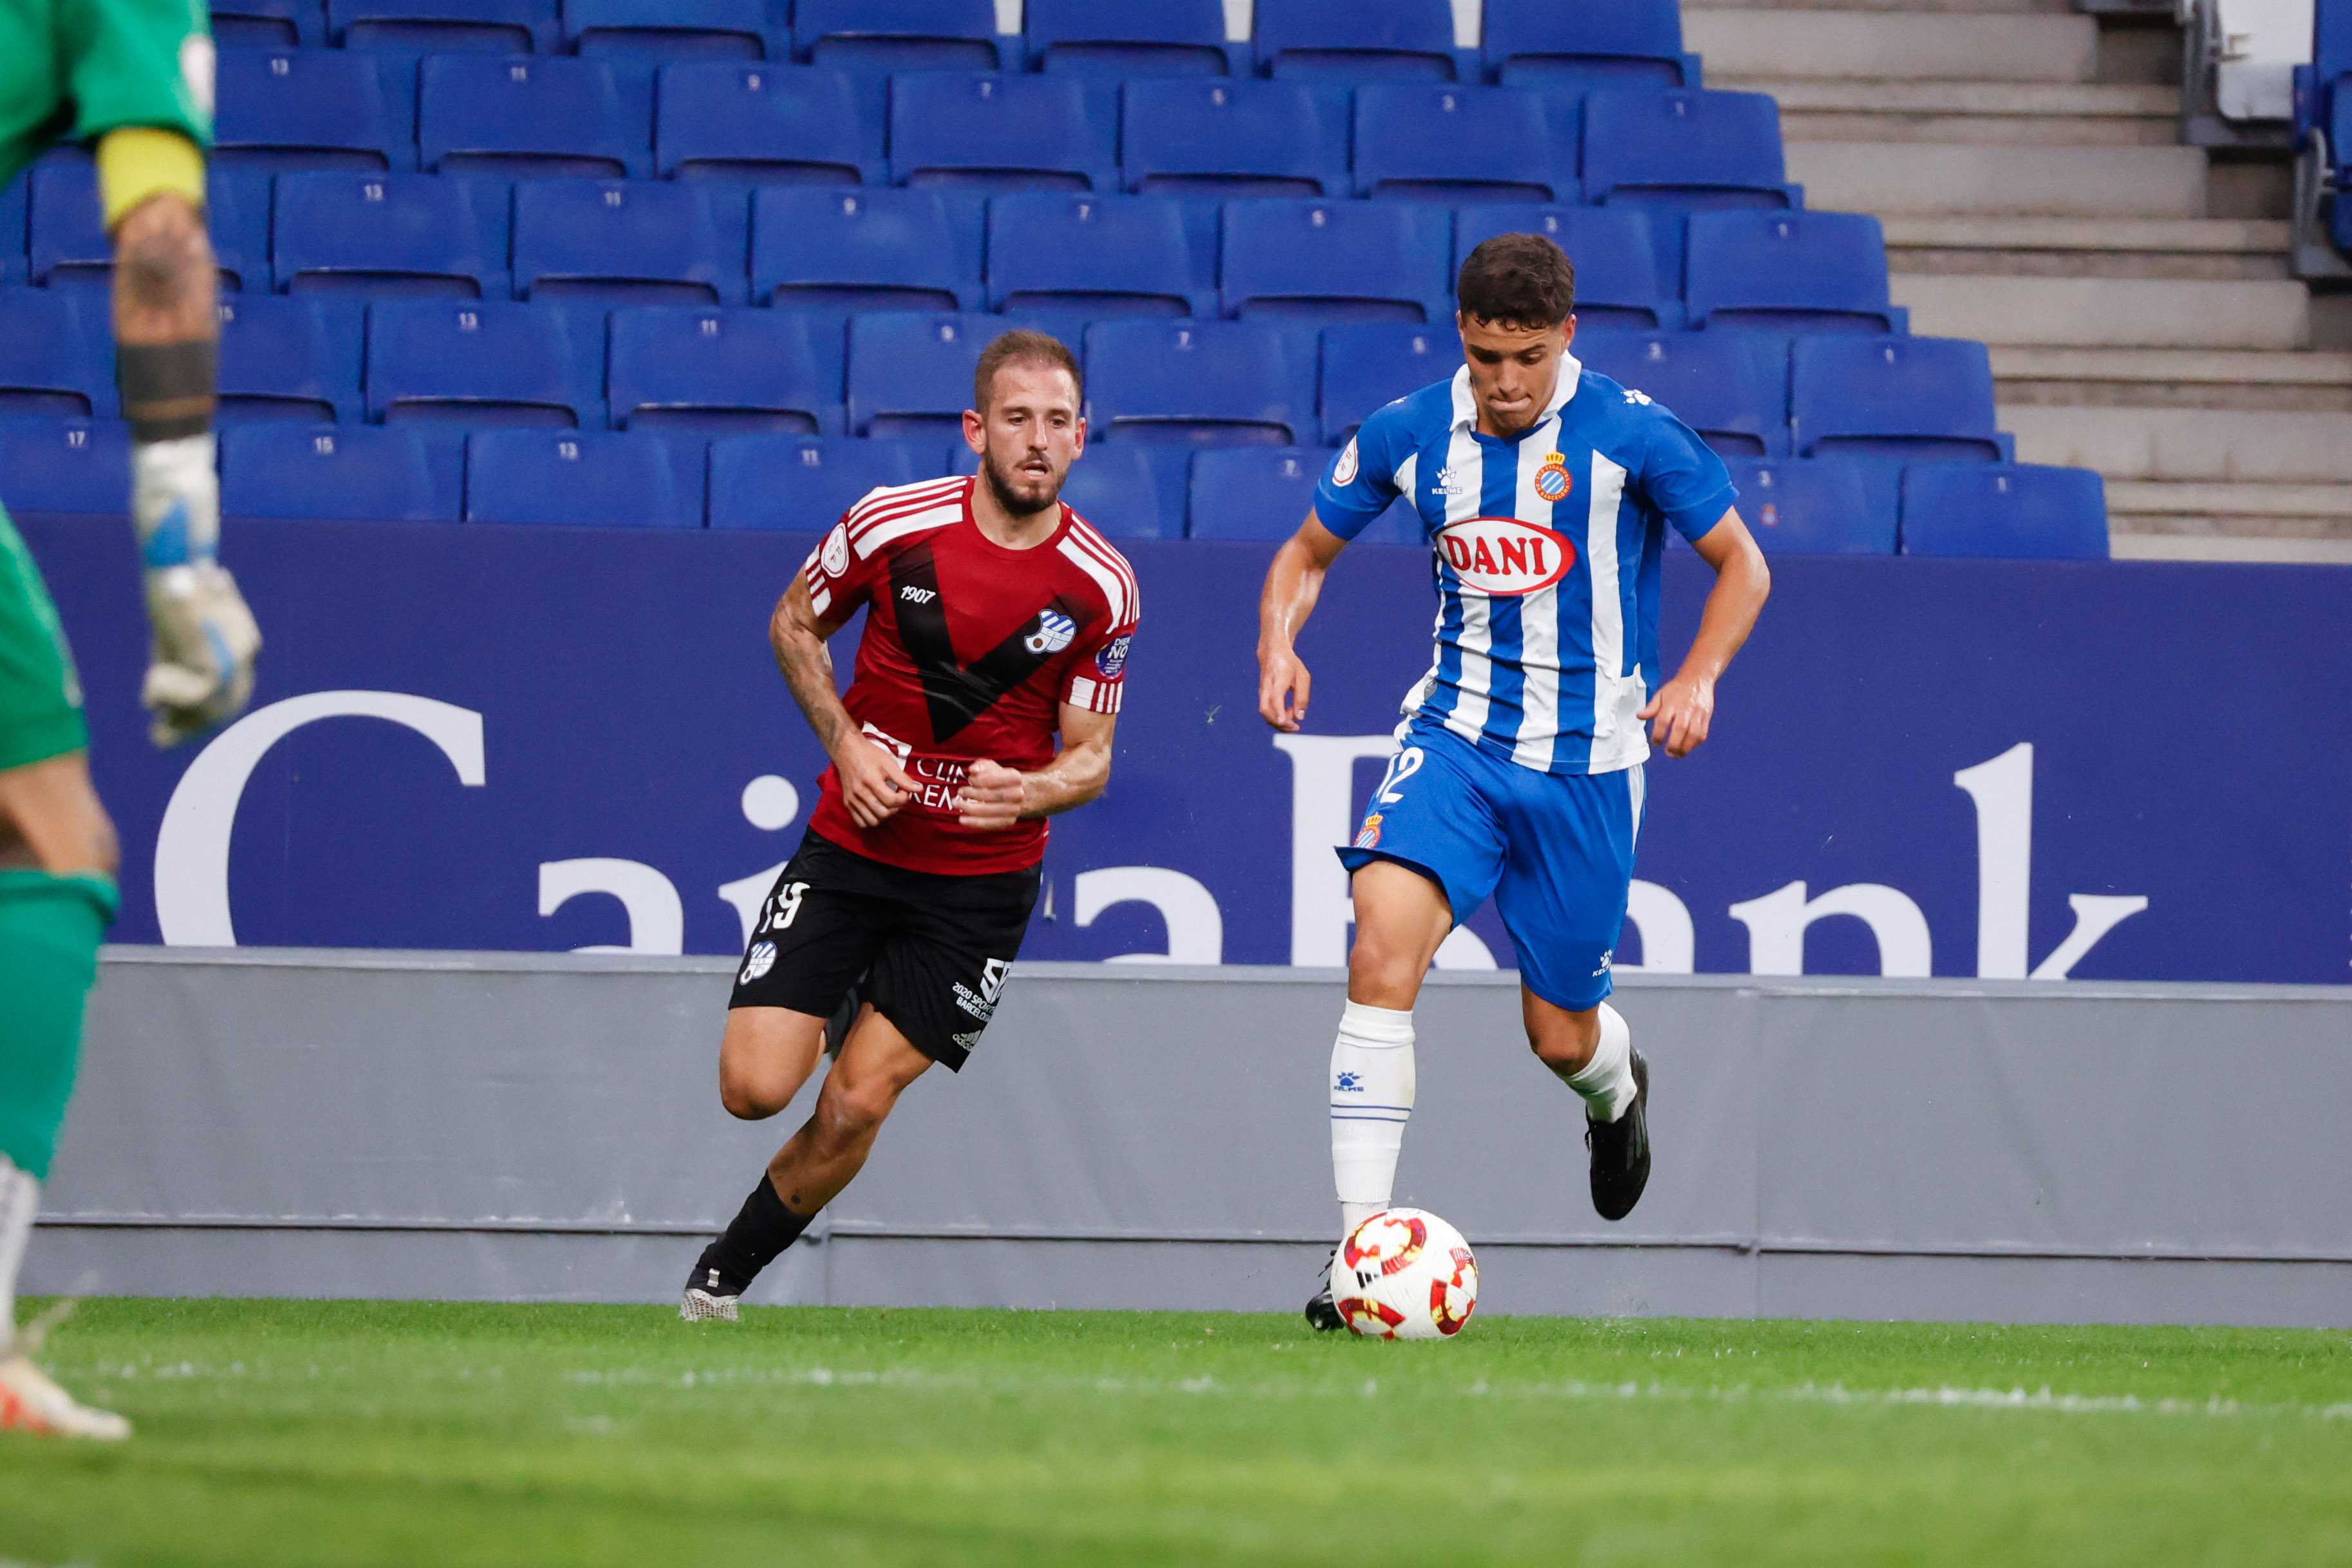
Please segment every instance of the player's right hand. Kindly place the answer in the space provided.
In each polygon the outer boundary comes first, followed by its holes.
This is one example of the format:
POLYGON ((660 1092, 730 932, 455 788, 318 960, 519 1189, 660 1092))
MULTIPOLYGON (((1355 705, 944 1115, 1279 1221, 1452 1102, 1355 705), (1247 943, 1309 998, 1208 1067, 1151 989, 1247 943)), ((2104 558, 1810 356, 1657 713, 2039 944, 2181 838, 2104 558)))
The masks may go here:
POLYGON ((844 800, 856 826, 867 829, 876 827, 894 815, 915 792, 915 785, 891 753, 862 735, 855 736, 834 761, 844 800))
POLYGON ((1261 656, 1260 714, 1268 724, 1286 732, 1297 732, 1306 720, 1311 680, 1310 672, 1292 649, 1285 648, 1261 656))
POLYGON ((244 711, 255 683, 255 659, 262 642, 257 627, 230 574, 215 562, 200 561, 146 572, 145 596, 152 628, 151 660, 142 687, 142 703, 152 714, 152 739, 160 748, 178 744, 244 711))

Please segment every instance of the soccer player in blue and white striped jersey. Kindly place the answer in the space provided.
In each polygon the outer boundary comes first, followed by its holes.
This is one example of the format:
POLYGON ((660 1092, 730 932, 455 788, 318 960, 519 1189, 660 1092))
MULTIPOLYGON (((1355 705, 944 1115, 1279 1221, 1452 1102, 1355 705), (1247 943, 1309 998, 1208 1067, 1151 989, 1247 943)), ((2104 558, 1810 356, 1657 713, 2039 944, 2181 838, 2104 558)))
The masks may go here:
MULTIPOLYGON (((1707 738, 1718 679, 1748 636, 1769 593, 1769 569, 1738 514, 1726 468, 1689 428, 1643 394, 1585 369, 1572 354, 1574 268, 1554 243, 1536 235, 1504 235, 1475 248, 1457 279, 1465 368, 1374 413, 1328 468, 1303 527, 1276 554, 1261 600, 1261 715, 1279 731, 1304 725, 1311 679, 1294 646, 1333 562, 1350 540, 1402 497, 1430 538, 1439 604, 1433 662, 1405 696, 1396 752, 1343 861, 1351 871, 1355 921, 1348 998, 1330 1066, 1332 1153, 1344 1233, 1388 1205, 1414 1087, 1412 1007, 1438 946, 1491 895, 1517 952, 1526 1031, 1537 1057, 1584 1100, 1594 1207, 1612 1221, 1632 1211, 1649 1175, 1648 1065, 1608 997, 1645 801, 1643 765, 1654 742, 1679 758, 1707 738), (1662 681, 1657 640, 1661 551, 1671 525, 1717 573, 1691 651, 1672 679, 1662 681)), ((1328 1290, 1307 1308, 1318 1329, 1345 1326, 1328 1290)))

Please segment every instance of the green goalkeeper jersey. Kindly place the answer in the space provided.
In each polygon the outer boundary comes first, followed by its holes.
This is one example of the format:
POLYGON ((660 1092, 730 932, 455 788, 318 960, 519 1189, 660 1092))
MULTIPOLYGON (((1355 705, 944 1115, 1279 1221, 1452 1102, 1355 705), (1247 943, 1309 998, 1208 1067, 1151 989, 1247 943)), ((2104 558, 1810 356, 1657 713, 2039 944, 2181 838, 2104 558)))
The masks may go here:
POLYGON ((214 56, 204 0, 0 0, 0 184, 50 145, 65 142, 87 142, 119 127, 147 127, 181 132, 201 147, 211 144, 214 56))

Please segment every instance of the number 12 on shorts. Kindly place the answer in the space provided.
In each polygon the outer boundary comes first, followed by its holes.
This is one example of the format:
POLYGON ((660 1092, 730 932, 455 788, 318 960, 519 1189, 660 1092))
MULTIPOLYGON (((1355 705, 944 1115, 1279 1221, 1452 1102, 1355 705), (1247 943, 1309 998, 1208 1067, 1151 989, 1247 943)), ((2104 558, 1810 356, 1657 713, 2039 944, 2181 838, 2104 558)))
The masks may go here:
POLYGON ((1401 803, 1402 796, 1399 792, 1403 783, 1421 769, 1424 761, 1423 750, 1419 747, 1407 747, 1400 750, 1391 759, 1380 785, 1374 795, 1375 805, 1389 805, 1401 803))

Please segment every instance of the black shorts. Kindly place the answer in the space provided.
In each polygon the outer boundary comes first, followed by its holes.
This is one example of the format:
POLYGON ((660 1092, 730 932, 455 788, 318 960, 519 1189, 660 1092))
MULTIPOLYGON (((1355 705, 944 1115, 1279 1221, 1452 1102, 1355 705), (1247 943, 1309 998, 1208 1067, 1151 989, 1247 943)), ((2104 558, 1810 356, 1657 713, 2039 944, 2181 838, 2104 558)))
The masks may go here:
POLYGON ((862 980, 865 997, 917 1047, 951 1070, 959 1070, 990 1023, 1041 887, 1041 868, 958 877, 906 869, 861 857, 810 832, 763 903, 730 998, 730 1007, 773 1006, 825 1018, 862 980))

